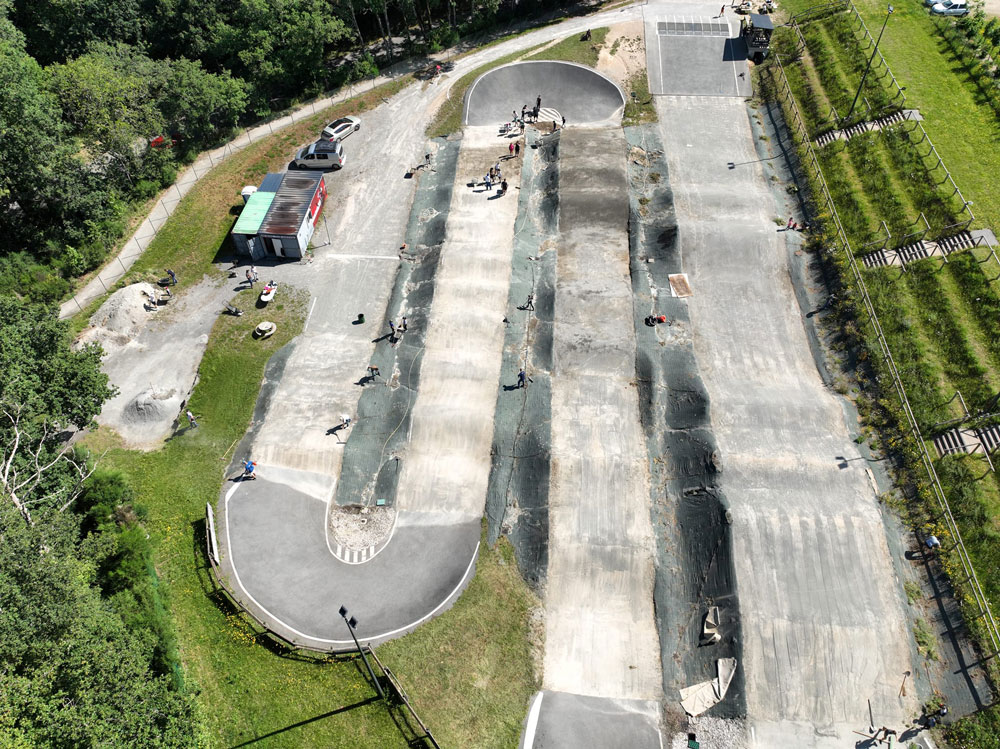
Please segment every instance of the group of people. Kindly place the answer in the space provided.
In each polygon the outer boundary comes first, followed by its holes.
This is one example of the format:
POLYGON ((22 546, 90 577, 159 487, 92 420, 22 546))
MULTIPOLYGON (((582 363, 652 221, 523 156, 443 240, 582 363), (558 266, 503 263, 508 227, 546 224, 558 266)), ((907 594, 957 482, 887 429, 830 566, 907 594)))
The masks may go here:
POLYGON ((483 181, 486 190, 489 192, 494 184, 499 185, 499 195, 503 195, 507 192, 508 185, 507 181, 503 177, 499 161, 497 161, 494 166, 490 167, 489 172, 484 176, 483 181))

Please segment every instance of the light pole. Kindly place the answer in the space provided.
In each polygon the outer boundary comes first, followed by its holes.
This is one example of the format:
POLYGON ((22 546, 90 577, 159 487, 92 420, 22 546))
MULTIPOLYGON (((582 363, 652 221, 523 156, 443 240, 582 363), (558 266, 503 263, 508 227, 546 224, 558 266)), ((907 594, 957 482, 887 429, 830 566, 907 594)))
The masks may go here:
POLYGON ((348 620, 348 610, 342 605, 339 610, 339 613, 345 621, 348 627, 358 651, 361 656, 369 674, 376 687, 380 697, 384 700, 385 694, 378 679, 368 661, 356 637, 354 630, 358 622, 355 617, 351 616, 348 620))
POLYGON ((889 16, 893 13, 894 9, 892 5, 888 5, 888 11, 883 23, 883 25, 875 45, 875 47, 864 72, 855 97, 849 110, 846 116, 840 122, 846 122, 850 117, 856 105, 861 93, 862 88, 874 59, 875 54, 877 54, 879 44, 887 24, 889 16))

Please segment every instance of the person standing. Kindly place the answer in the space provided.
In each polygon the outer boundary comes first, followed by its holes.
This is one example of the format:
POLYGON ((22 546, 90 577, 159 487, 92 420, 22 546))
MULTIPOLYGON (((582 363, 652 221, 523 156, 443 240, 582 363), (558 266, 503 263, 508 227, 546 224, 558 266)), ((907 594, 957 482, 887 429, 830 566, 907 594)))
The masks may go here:
POLYGON ((254 277, 252 272, 249 268, 246 272, 246 279, 249 284, 252 290, 254 282, 254 277))
POLYGON ((520 144, 519 140, 516 144, 515 142, 514 151, 515 157, 519 157, 520 151, 520 144))
POLYGON ((521 116, 522 124, 525 117, 525 114, 527 110, 527 106, 525 103, 522 107, 521 114, 521 116))
POLYGON ((721 8, 720 12, 719 17, 723 17, 724 15, 725 10, 725 6, 724 4, 721 8))
POLYGON ((509 147, 509 158, 513 158, 514 152, 514 144, 510 142, 509 147))
POLYGON ((536 97, 536 102, 535 109, 538 110, 541 108, 541 102, 542 100, 540 94, 536 97))
POLYGON ((177 285, 178 281, 177 276, 172 269, 166 269, 166 273, 170 278, 173 285, 177 285))
POLYGON ((197 428, 198 424, 194 415, 191 410, 186 410, 186 416, 189 421, 189 426, 192 428, 197 428))
POLYGON ((501 181, 501 194, 504 195, 506 194, 508 188, 508 184, 506 180, 501 181))
POLYGON ((388 325, 390 329, 390 337, 394 338, 396 333, 396 330, 394 321, 390 319, 388 322, 388 325))
POLYGON ((406 332, 407 330, 407 319, 404 315, 402 318, 401 324, 401 328, 402 332, 406 332))
POLYGON ((488 173, 484 178, 484 182, 486 191, 490 191, 492 186, 491 177, 488 173))

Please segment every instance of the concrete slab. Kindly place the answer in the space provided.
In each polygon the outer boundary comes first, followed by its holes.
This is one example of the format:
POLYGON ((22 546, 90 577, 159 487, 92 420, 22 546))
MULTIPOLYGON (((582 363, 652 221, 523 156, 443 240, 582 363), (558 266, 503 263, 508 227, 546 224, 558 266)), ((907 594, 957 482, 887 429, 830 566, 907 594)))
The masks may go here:
POLYGON ((562 132, 560 147, 560 198, 557 273, 553 334, 552 417, 552 474, 550 484, 549 566, 546 594, 546 638, 543 686, 549 690, 615 699, 658 700, 661 693, 659 643, 653 609, 653 545, 646 452, 635 385, 635 342, 628 260, 628 203, 624 138, 621 129, 573 129, 562 132))
POLYGON ((681 14, 666 12, 669 6, 652 6, 645 15, 647 66, 651 94, 657 95, 735 96, 747 97, 752 94, 748 71, 746 45, 738 36, 739 22, 733 19, 702 14, 681 14))
POLYGON ((898 696, 903 672, 912 668, 898 582, 891 564, 873 487, 863 469, 840 469, 837 456, 858 457, 836 396, 824 387, 812 357, 789 276, 788 254, 772 220, 777 210, 759 163, 729 170, 727 162, 751 162, 757 159, 745 104, 730 99, 673 97, 656 99, 677 209, 680 248, 696 294, 689 300, 695 347, 711 402, 712 423, 724 468, 719 480, 732 506, 734 559, 742 613, 748 713, 757 747, 791 746, 832 747, 855 741, 852 731, 868 725, 868 699, 878 724, 899 727, 918 710, 913 696, 898 696))
POLYGON ((638 747, 662 747, 659 730, 659 706, 657 702, 630 700, 614 700, 546 690, 537 694, 533 700, 520 745, 521 749, 576 749, 580 747, 607 749, 632 749, 638 747))
POLYGON ((542 107, 555 109, 572 124, 580 124, 620 120, 625 104, 624 94, 615 82, 593 69, 579 64, 555 61, 532 61, 528 60, 499 67, 482 74, 470 87, 465 100, 464 123, 468 125, 494 125, 512 120, 512 110, 519 112, 524 104, 533 109, 537 97, 541 97, 542 107))

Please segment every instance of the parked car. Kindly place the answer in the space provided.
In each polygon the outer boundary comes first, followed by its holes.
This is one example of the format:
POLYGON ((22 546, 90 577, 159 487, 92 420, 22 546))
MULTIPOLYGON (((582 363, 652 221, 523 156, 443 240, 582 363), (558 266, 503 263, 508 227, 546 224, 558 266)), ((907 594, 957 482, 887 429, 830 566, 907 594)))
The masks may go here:
POLYGON ((341 142, 337 140, 328 141, 320 140, 298 151, 293 162, 296 167, 307 168, 341 169, 346 160, 341 142))
POLYGON ((336 140, 342 140, 354 132, 360 129, 361 123, 359 118, 352 116, 348 116, 336 120, 327 125, 323 130, 321 135, 321 139, 329 141, 336 140))
POLYGON ((966 0, 943 0, 943 2, 937 2, 931 8, 932 13, 940 15, 948 15, 963 16, 969 14, 969 8, 966 0))

